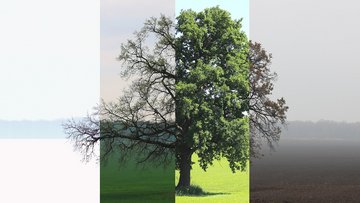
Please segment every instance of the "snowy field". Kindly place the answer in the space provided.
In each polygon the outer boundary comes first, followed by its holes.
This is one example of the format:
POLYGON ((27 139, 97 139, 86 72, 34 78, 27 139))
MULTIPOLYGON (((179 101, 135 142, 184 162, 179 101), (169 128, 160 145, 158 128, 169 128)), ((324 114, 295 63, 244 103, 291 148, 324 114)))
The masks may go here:
POLYGON ((77 203, 81 202, 92 203, 99 203, 99 165, 93 161, 89 163, 82 162, 82 157, 80 153, 73 150, 72 144, 65 139, 0 139, 0 189, 1 193, 0 198, 0 202, 13 203, 25 203, 29 202, 44 203, 77 203))

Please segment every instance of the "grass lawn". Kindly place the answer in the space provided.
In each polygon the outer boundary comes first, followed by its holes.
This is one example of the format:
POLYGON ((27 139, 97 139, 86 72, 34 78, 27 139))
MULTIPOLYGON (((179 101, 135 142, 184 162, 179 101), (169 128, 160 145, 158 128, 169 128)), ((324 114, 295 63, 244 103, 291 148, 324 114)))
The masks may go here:
MULTIPOLYGON (((144 169, 133 161, 128 162, 125 166, 120 167, 116 158, 112 157, 106 166, 101 165, 100 170, 100 197, 101 203, 140 203, 144 202, 149 203, 171 203, 175 201, 174 193, 175 185, 178 180, 178 171, 176 171, 175 180, 174 184, 174 166, 173 164, 165 169, 161 167, 157 168, 153 166, 148 166, 144 169)), ((193 185, 199 185, 205 192, 212 193, 211 195, 197 197, 181 196, 176 196, 176 203, 219 203, 223 202, 230 203, 249 203, 249 169, 245 172, 238 172, 233 174, 229 168, 226 160, 214 162, 214 165, 209 167, 206 173, 195 163, 191 172, 191 180, 193 185)), ((193 156, 193 161, 196 161, 197 157, 193 156)))
POLYGON ((101 203, 141 203, 145 202, 150 203, 169 203, 174 202, 174 166, 173 164, 165 169, 161 167, 157 168, 153 166, 149 166, 145 168, 136 165, 135 161, 128 162, 125 167, 120 167, 117 158, 111 158, 106 166, 101 165, 100 170, 100 197, 101 203))
MULTIPOLYGON (((249 166, 246 172, 240 172, 232 173, 227 162, 224 158, 223 160, 214 162, 214 165, 209 167, 205 173, 199 166, 198 163, 195 163, 191 172, 191 184, 200 186, 204 191, 209 193, 213 193, 212 195, 202 196, 176 196, 176 203, 219 203, 223 202, 230 203, 249 203, 249 166)), ((175 181, 176 185, 180 174, 176 170, 175 181)), ((193 155, 193 161, 196 162, 197 161, 197 157, 193 155)))

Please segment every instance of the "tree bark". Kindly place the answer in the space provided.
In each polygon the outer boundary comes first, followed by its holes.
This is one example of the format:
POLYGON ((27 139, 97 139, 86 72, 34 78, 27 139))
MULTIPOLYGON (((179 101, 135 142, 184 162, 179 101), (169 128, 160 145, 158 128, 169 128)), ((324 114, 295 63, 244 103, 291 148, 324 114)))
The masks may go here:
POLYGON ((180 157, 180 161, 179 166, 180 174, 179 181, 176 187, 177 188, 190 187, 190 181, 191 163, 191 159, 192 153, 191 149, 187 148, 185 148, 181 150, 180 157))

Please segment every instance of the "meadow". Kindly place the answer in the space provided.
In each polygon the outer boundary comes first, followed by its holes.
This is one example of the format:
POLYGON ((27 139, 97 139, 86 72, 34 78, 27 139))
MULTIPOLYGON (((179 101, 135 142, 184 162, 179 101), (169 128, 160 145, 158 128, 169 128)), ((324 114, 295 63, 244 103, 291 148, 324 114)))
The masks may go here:
MULTIPOLYGON (((201 169, 199 165, 195 163, 191 172, 191 184, 199 186, 207 193, 211 193, 209 195, 199 196, 176 196, 176 203, 220 203, 224 202, 239 203, 249 203, 249 167, 245 172, 240 172, 232 173, 230 169, 226 160, 222 159, 221 161, 215 161, 213 165, 208 168, 206 172, 201 169)), ((176 171, 175 180, 175 185, 177 182, 179 177, 179 173, 180 172, 176 171)), ((193 156, 193 161, 196 162, 197 161, 197 157, 193 156)))
MULTIPOLYGON (((202 196, 175 196, 175 185, 178 180, 178 171, 174 172, 174 163, 168 167, 156 167, 150 164, 144 165, 137 165, 135 161, 131 160, 124 165, 120 165, 115 155, 109 159, 106 165, 100 165, 100 199, 101 203, 169 203, 173 202, 180 203, 219 203, 223 202, 242 203, 249 203, 249 171, 232 173, 226 160, 215 161, 213 166, 210 166, 206 172, 205 172, 195 163, 191 172, 192 184, 200 186, 207 194, 202 196)), ((197 157, 193 156, 193 161, 197 161, 197 157)))
POLYGON ((100 165, 100 203, 141 203, 145 202, 150 203, 165 203, 174 202, 174 164, 166 168, 153 166, 149 164, 145 166, 137 165, 133 159, 127 162, 125 166, 121 166, 115 156, 112 156, 106 165, 100 165))

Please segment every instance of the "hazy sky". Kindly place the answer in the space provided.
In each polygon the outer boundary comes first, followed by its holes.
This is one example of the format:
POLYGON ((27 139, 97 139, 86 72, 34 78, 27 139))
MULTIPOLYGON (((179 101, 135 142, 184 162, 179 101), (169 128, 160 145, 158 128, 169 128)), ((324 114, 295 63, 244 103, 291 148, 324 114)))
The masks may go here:
POLYGON ((0 119, 9 120, 18 120, 27 119, 34 120, 41 119, 45 120, 49 119, 66 118, 86 115, 99 100, 99 24, 100 20, 99 1, 91 0, 65 0, 59 1, 37 0, 13 0, 9 1, 1 1, 0 6, 0 88, 1 97, 0 102, 0 119))
POLYGON ((116 58, 120 53, 120 49, 121 43, 126 43, 127 39, 132 39, 134 31, 140 30, 142 27, 145 20, 151 17, 158 17, 162 14, 174 18, 175 12, 175 1, 171 0, 124 0, 120 1, 116 0, 102 0, 101 3, 101 83, 100 87, 101 91, 101 97, 107 101, 116 100, 126 87, 126 82, 119 75, 121 68, 121 62, 117 61, 116 58))
POLYGON ((322 119, 340 121, 360 121, 360 110, 358 106, 360 102, 360 97, 358 89, 360 85, 360 62, 359 57, 360 37, 360 2, 351 0, 340 1, 336 0, 252 0, 250 6, 250 33, 251 39, 261 42, 267 50, 273 54, 273 60, 272 69, 278 73, 279 77, 275 87, 275 96, 284 96, 290 107, 288 115, 288 120, 309 120, 316 121, 322 119))

